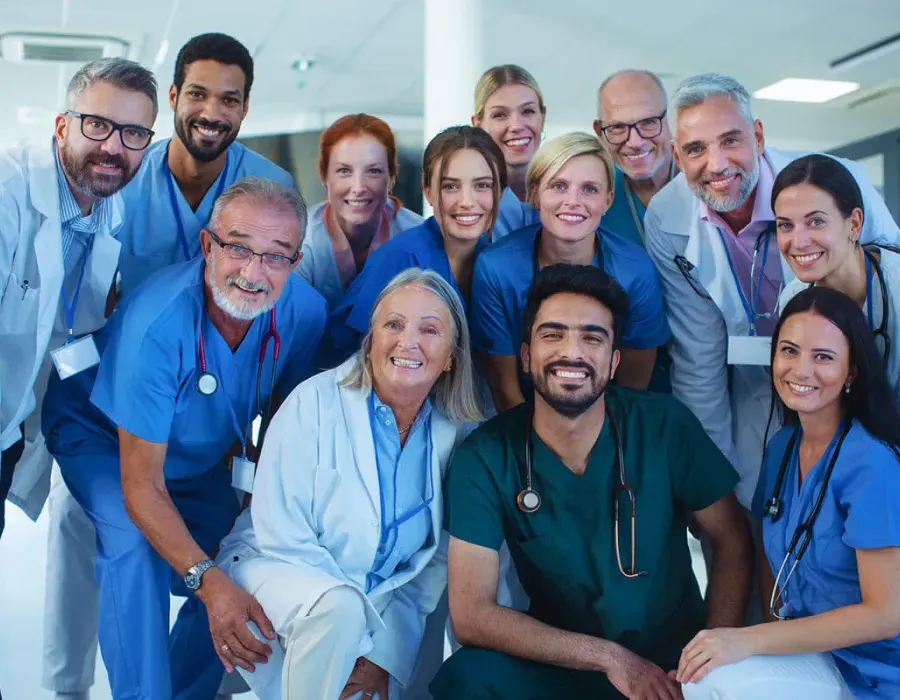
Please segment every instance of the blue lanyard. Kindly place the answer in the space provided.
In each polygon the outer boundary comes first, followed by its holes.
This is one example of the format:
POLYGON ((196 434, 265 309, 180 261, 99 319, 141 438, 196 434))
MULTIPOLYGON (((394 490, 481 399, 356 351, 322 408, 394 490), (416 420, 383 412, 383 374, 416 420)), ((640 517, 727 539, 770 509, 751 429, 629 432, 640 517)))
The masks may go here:
POLYGON ((771 237, 771 227, 767 227, 758 237, 754 250, 751 264, 750 277, 751 290, 753 294, 752 305, 748 302, 735 268, 725 239, 725 235, 721 228, 717 227, 724 250, 740 299, 750 326, 750 336, 756 336, 756 319, 761 316, 757 311, 759 303, 759 299, 771 237), (763 247, 762 261, 755 290, 752 289, 753 283, 753 270, 760 245, 760 237, 765 237, 765 243, 763 247))
MULTIPOLYGON (((178 235, 181 247, 186 260, 192 259, 183 223, 173 182, 174 177, 168 167, 167 155, 168 151, 163 161, 166 181, 171 207, 177 226, 178 235)), ((228 152, 226 152, 226 160, 225 165, 219 177, 219 184, 215 193, 214 202, 220 197, 224 189, 228 173, 228 152)))
POLYGON ((66 294, 64 280, 61 286, 61 298, 64 307, 67 336, 67 343, 75 342, 74 331, 74 319, 80 296, 83 281, 92 245, 92 237, 85 251, 72 299, 71 304, 69 302, 66 294))
POLYGON ((864 255, 866 268, 866 296, 867 318, 870 329, 875 330, 873 304, 873 282, 872 265, 868 255, 864 255))

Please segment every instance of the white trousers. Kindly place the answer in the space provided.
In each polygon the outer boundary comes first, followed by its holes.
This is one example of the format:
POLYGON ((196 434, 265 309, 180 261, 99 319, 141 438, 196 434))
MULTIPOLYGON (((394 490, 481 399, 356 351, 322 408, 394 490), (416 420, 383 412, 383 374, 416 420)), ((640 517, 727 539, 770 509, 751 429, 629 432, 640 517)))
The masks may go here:
MULTIPOLYGON (((324 700, 338 700, 358 659, 361 640, 368 634, 364 603, 361 594, 348 586, 338 586, 325 593, 310 609, 307 615, 299 615, 289 622, 284 635, 274 642, 267 642, 274 650, 267 663, 257 665, 255 673, 240 672, 254 693, 262 700, 306 700, 313 698, 324 700)), ((377 700, 396 700, 398 685, 392 677, 390 683, 390 697, 377 700)), ((251 630, 262 640, 261 634, 251 622, 251 630)), ((352 700, 360 699, 362 694, 358 693, 352 700)))
POLYGON ((48 500, 49 518, 43 640, 43 684, 46 689, 56 692, 85 692, 93 686, 98 643, 98 603, 99 593, 94 574, 96 555, 96 536, 94 528, 84 511, 71 495, 60 474, 58 466, 54 461, 51 474, 51 488, 48 500))
POLYGON ((717 668, 698 683, 682 685, 684 700, 854 700, 829 653, 779 656, 754 656, 737 663, 717 668))

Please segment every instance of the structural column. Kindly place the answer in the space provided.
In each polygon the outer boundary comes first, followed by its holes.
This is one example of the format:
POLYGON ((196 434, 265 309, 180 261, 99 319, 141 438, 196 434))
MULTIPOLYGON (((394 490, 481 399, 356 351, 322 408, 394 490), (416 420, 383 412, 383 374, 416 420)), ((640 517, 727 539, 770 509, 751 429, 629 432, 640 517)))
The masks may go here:
POLYGON ((482 6, 483 0, 424 0, 425 12, 424 82, 425 92, 424 119, 424 142, 425 146, 440 131, 450 126, 470 123, 473 110, 473 95, 476 82, 485 69, 484 56, 482 6))

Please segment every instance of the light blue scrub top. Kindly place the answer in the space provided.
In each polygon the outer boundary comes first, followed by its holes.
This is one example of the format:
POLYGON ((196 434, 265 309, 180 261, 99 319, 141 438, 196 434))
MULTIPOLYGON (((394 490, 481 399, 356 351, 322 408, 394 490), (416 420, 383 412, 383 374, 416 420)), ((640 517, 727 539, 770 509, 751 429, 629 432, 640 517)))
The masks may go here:
MULTIPOLYGON (((890 448, 867 432, 858 422, 854 422, 844 442, 830 479, 822 508, 814 524, 812 541, 788 585, 787 598, 792 616, 803 617, 858 603, 862 600, 855 550, 900 546, 900 520, 897 516, 900 499, 900 460, 890 448)), ((791 459, 782 493, 783 513, 776 522, 763 515, 764 502, 770 497, 793 427, 784 427, 769 442, 753 505, 755 514, 762 519, 764 548, 773 576, 777 574, 797 526, 806 520, 818 495, 830 456, 828 450, 799 485, 797 460, 791 459)), ((854 696, 860 698, 900 698, 900 640, 899 636, 888 640, 864 644, 831 652, 838 668, 854 696)))
POLYGON ((398 273, 413 267, 433 270, 451 285, 465 306, 465 299, 452 273, 441 232, 434 217, 429 217, 423 224, 403 232, 374 251, 367 260, 362 272, 353 282, 342 300, 329 316, 328 340, 335 364, 339 364, 357 350, 363 337, 368 332, 370 316, 378 295, 398 273))
POLYGON ((192 257, 200 253, 199 231, 208 224, 216 198, 234 183, 246 177, 255 176, 272 180, 289 189, 296 189, 295 181, 289 173, 257 153, 236 141, 228 148, 226 164, 219 176, 209 189, 195 212, 186 201, 168 167, 167 155, 170 138, 151 144, 135 177, 123 190, 124 223, 115 236, 121 243, 119 270, 121 275, 120 292, 123 297, 130 295, 138 285, 154 273, 170 265, 185 261, 184 249, 180 239, 178 221, 182 223, 189 251, 192 257), (177 203, 177 213, 173 207, 169 185, 177 203))
MULTIPOLYGON (((296 271, 310 284, 325 297, 330 311, 334 309, 344 297, 345 293, 334 257, 334 252, 324 216, 326 203, 322 202, 310 210, 306 232, 302 248, 303 256, 296 271)), ((404 231, 420 225, 424 219, 411 210, 401 208, 394 217, 394 202, 388 199, 387 206, 390 224, 390 239, 404 231)))
POLYGON ((398 427, 392 410, 382 402, 373 389, 369 396, 368 407, 376 458, 379 482, 382 530, 377 553, 370 572, 367 576, 367 593, 383 581, 388 579, 416 553, 428 543, 432 531, 430 506, 434 497, 434 486, 432 477, 431 406, 427 398, 409 431, 406 444, 401 447, 398 427))
MULTIPOLYGON (((118 452, 117 426, 146 441, 168 444, 164 468, 166 479, 186 478, 202 474, 218 464, 238 438, 235 419, 243 431, 268 404, 274 345, 270 339, 262 369, 259 407, 255 398, 262 336, 269 330, 269 313, 257 316, 239 347, 233 352, 210 321, 204 309, 204 259, 200 257, 168 268, 155 275, 117 309, 97 338, 102 357, 99 367, 64 381, 52 380, 44 406, 45 435, 58 430, 53 440, 71 444, 79 439, 118 452), (200 394, 195 385, 200 372, 198 347, 202 323, 207 369, 218 377, 219 388, 211 397, 200 394)), ((324 299, 296 275, 290 275, 275 308, 277 330, 281 337, 280 358, 277 365, 275 391, 282 399, 313 373, 315 353, 327 319, 324 299)), ((84 447, 86 455, 95 448, 84 447)))
MULTIPOLYGON (((513 233, 502 240, 487 247, 476 261, 472 285, 470 314, 473 348, 491 355, 502 356, 519 355, 523 333, 524 312, 528 291, 533 281, 536 264, 534 253, 535 241, 541 226, 537 225, 513 233)), ((656 348, 668 341, 670 333, 665 316, 660 285, 656 269, 645 251, 639 246, 601 228, 598 232, 604 270, 620 284, 628 295, 629 310, 621 345, 628 348, 643 349, 656 348)))
POLYGON ((540 219, 539 211, 530 205, 519 200, 512 190, 508 186, 502 193, 498 212, 498 216, 492 231, 492 241, 497 241, 516 230, 539 223, 540 219))

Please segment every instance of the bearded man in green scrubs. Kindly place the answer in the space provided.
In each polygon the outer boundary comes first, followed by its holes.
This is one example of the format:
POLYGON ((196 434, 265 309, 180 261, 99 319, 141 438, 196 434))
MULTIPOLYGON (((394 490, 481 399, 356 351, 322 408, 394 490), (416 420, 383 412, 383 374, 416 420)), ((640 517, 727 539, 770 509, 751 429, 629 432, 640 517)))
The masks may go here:
POLYGON ((449 533, 449 603, 454 632, 464 647, 446 661, 430 686, 434 700, 617 698, 681 699, 680 686, 668 674, 676 669, 682 648, 703 627, 740 626, 748 600, 752 567, 752 544, 746 519, 732 492, 739 477, 690 412, 673 397, 609 386, 619 361, 618 340, 629 304, 622 288, 599 268, 557 264, 543 269, 536 277, 527 301, 522 359, 535 387, 534 404, 522 404, 479 427, 460 447, 450 467, 445 493, 449 533), (530 603, 527 614, 497 605, 498 551, 505 540, 530 603), (709 536, 714 547, 707 600, 703 599, 692 571, 686 524, 691 516, 709 536), (531 486, 527 488, 526 443, 531 457, 531 486))

